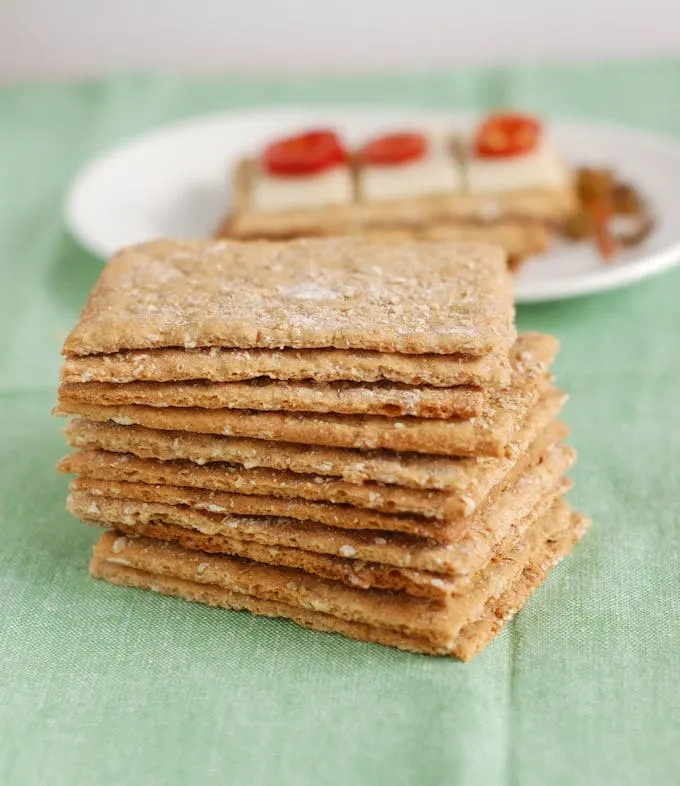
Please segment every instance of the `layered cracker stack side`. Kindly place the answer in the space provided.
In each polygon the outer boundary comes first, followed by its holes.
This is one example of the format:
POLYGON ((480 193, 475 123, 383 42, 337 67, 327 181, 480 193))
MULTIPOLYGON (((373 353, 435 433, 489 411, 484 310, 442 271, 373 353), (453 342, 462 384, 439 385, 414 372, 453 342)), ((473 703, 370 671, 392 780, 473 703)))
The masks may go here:
POLYGON ((588 523, 563 500, 575 451, 563 444, 568 429, 557 419, 565 399, 549 373, 558 345, 550 335, 515 333, 512 287, 503 252, 494 246, 445 242, 383 242, 348 238, 265 243, 160 241, 122 251, 107 265, 66 345, 57 413, 69 416, 66 439, 77 451, 60 461, 60 471, 74 475, 67 507, 84 522, 107 528, 94 549, 91 575, 120 585, 144 588, 222 607, 287 618, 305 626, 417 652, 471 658, 498 632, 582 536, 588 523))

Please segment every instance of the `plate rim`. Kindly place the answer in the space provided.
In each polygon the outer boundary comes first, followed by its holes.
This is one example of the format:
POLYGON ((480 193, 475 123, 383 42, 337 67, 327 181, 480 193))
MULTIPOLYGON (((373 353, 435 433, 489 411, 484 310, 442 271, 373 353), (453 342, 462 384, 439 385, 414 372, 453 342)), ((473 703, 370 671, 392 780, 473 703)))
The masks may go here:
MULTIPOLYGON (((285 122, 287 115, 292 122, 307 115, 311 119, 323 115, 355 116, 348 120, 370 120, 416 114, 434 123, 451 122, 470 122, 485 110, 446 110, 415 105, 391 104, 322 103, 310 104, 276 104, 242 107, 202 113, 150 127, 146 130, 123 138, 117 143, 97 153, 79 168, 68 184, 62 204, 62 221, 76 242, 104 263, 113 253, 109 247, 86 229, 77 217, 82 196, 95 172, 111 159, 124 154, 129 150, 153 141, 155 137, 189 132, 194 128, 233 121, 264 122, 285 122)), ((517 304, 565 300, 626 287, 644 279, 654 277, 680 264, 680 239, 678 242, 620 267, 603 266, 601 271, 571 280, 540 281, 517 288, 517 304)), ((640 144, 649 145, 680 162, 680 140, 668 134, 638 126, 596 119, 556 114, 550 116, 550 123, 568 130, 586 132, 591 131, 623 135, 640 144)))

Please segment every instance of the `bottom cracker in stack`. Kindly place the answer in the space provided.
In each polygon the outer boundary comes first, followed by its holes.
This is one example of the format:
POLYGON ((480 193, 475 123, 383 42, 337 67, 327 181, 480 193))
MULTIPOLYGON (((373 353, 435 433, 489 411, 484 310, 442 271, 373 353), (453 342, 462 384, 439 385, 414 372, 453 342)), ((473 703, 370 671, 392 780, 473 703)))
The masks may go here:
POLYGON ((467 661, 487 644, 513 616, 542 582, 550 569, 569 552, 585 531, 587 521, 560 501, 538 522, 525 543, 491 565, 483 574, 469 597, 455 598, 441 603, 369 590, 352 590, 294 569, 272 567, 245 560, 193 551, 171 543, 147 538, 130 539, 113 532, 106 533, 96 545, 90 569, 93 576, 124 586, 147 589, 202 603, 274 617, 284 617, 315 630, 341 633, 349 637, 427 654, 451 655, 467 661))

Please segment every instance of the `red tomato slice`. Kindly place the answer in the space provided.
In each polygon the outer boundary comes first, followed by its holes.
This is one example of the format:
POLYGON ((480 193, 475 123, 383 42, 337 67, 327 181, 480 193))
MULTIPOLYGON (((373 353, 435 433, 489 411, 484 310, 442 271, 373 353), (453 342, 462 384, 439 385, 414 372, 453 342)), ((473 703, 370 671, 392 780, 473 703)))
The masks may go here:
POLYGON ((477 131, 474 144, 476 155, 480 157, 497 158, 514 157, 526 154, 535 149, 539 141, 541 130, 541 124, 539 120, 530 116, 514 113, 500 113, 489 116, 481 125, 477 131))
POLYGON ((295 176, 319 173, 345 163, 348 159, 347 152, 336 133, 329 130, 316 130, 310 132, 277 140, 267 146, 262 155, 262 162, 265 169, 269 174, 277 176, 295 176))
POLYGON ((376 166, 392 166, 414 161, 423 157, 427 150, 427 140, 423 134, 405 132, 386 135, 370 140, 359 152, 360 160, 366 164, 376 166))

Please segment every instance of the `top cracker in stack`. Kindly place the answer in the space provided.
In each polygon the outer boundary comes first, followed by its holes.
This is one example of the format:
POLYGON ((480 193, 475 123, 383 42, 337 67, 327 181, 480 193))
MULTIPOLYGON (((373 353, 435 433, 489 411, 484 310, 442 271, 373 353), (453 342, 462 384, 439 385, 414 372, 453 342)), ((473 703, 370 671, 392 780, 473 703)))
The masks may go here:
MULTIPOLYGON (((159 241, 121 251, 106 268, 89 299, 78 325, 65 341, 64 352, 71 359, 129 351, 177 348, 186 350, 241 349, 271 350, 268 355, 237 356, 233 366, 253 367, 256 377, 263 373, 261 364, 269 364, 272 377, 288 356, 273 354, 272 350, 344 350, 341 377, 329 369, 327 379, 366 380, 361 366, 383 362, 387 371, 413 383, 424 382, 402 362, 417 354, 426 376, 432 359, 440 385, 457 384, 459 367, 470 382, 476 373, 467 368, 473 359, 492 354, 498 361, 498 371, 507 367, 507 356, 515 338, 512 286, 504 268, 504 253, 493 246, 449 243, 379 243, 367 240, 345 238, 274 243, 159 241), (365 356, 363 352, 379 352, 380 356, 365 356)), ((294 379, 305 375, 293 354, 294 379)), ((205 360, 210 367, 219 355, 212 352, 205 360)))

